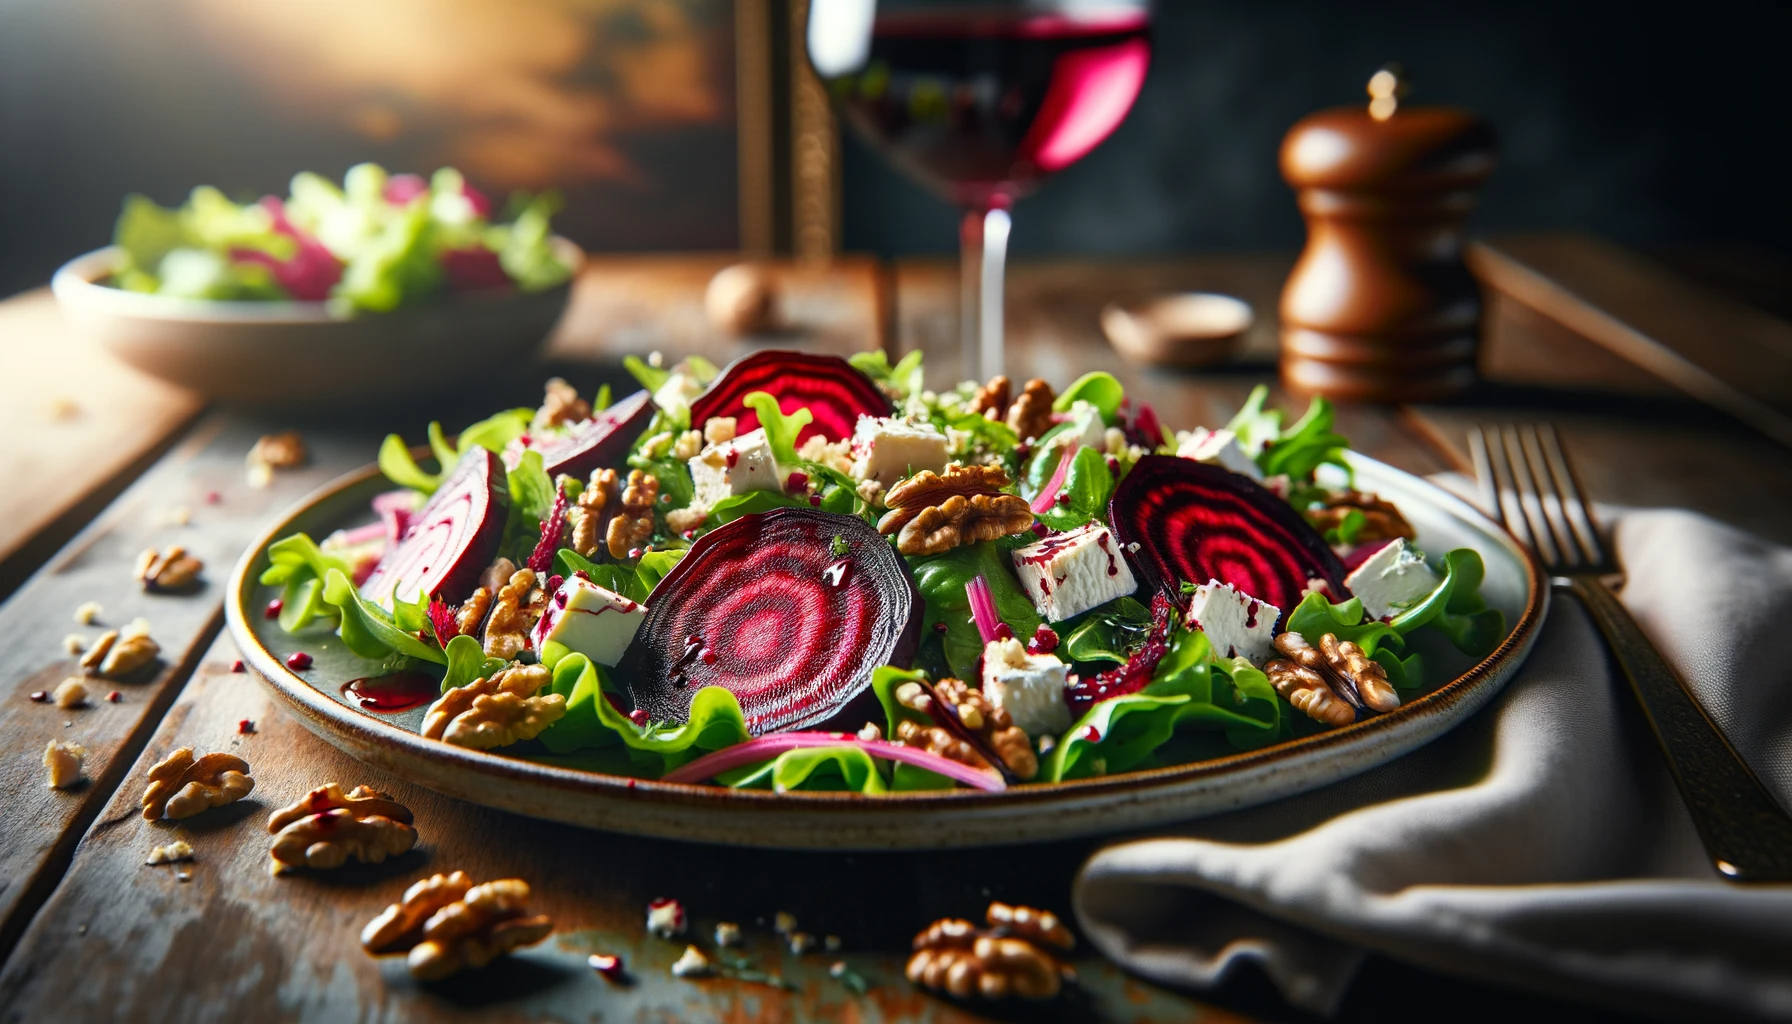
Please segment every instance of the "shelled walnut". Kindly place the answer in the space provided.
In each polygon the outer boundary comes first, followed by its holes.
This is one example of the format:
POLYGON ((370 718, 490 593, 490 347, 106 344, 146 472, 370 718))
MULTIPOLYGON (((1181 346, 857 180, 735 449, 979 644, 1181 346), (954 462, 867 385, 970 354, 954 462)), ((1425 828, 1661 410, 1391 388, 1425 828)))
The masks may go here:
POLYGON ((890 510, 878 522, 879 533, 898 536, 898 551, 912 555, 933 554, 1027 530, 1035 519, 1025 499, 1000 491, 1010 483, 1007 473, 999 466, 970 466, 954 464, 943 475, 924 470, 889 489, 883 499, 890 510))
POLYGON ((581 422, 590 418, 592 414, 591 404, 579 396, 578 391, 563 378, 553 377, 546 382, 544 390, 544 401, 533 418, 532 425, 537 429, 558 427, 581 422))
POLYGON ((1301 634, 1289 631, 1276 636, 1275 646, 1287 659, 1271 661, 1264 669, 1272 685, 1292 704, 1316 720, 1339 726, 1355 720, 1355 709, 1366 708, 1379 712, 1388 712, 1399 706, 1399 697, 1386 678, 1385 670, 1353 642, 1341 641, 1333 634, 1323 634, 1316 649, 1301 634))
POLYGON ((940 919, 916 935, 905 973, 912 982, 959 997, 1046 999, 1058 995, 1065 980, 1074 978, 1074 973, 1050 947, 1069 951, 1075 940, 1050 912, 992 902, 987 913, 990 929, 978 929, 963 919, 940 919))
POLYGON ((1273 688, 1297 710, 1317 721, 1334 726, 1346 725, 1355 720, 1355 710, 1335 694, 1318 673, 1289 661, 1277 659, 1269 662, 1265 668, 1266 675, 1273 688))
POLYGON ((1322 532, 1339 527, 1354 512, 1362 515, 1363 523, 1354 536, 1354 543, 1359 544, 1403 538, 1409 540, 1416 539, 1416 531, 1394 505, 1373 494, 1350 489, 1327 490, 1323 497, 1323 507, 1306 510, 1303 514, 1309 523, 1322 532))
POLYGON ((606 530, 606 547, 613 558, 631 557, 630 552, 646 544, 652 537, 654 530, 653 509, 658 496, 659 484, 657 478, 637 469, 629 472, 626 489, 622 493, 619 513, 609 523, 606 530))
POLYGON ((610 516, 614 515, 621 484, 616 469, 603 468, 593 471, 573 507, 568 514, 571 530, 570 546, 580 555, 590 557, 596 554, 603 539, 605 526, 610 516))
POLYGON ((483 648, 488 657, 507 659, 513 658, 527 646, 527 635, 540 617, 548 598, 537 585, 537 577, 532 569, 523 568, 515 571, 497 592, 486 620, 483 648))
POLYGON ((1021 393, 1007 410, 1006 423, 1024 441, 1037 439, 1052 427, 1052 406, 1056 396, 1047 381, 1035 378, 1027 381, 1021 393))
POLYGON ((504 879, 473 886, 464 872, 446 876, 438 874, 410 886, 400 904, 392 904, 364 928, 361 937, 363 947, 372 955, 405 952, 411 975, 423 980, 439 980, 465 968, 482 967, 509 951, 541 941, 553 930, 551 920, 544 915, 529 915, 526 908, 531 894, 528 884, 519 879, 504 879))
POLYGON ((493 592, 482 586, 477 588, 458 607, 455 612, 455 622, 457 635, 465 635, 476 636, 492 604, 493 592))
POLYGON ((308 460, 308 452, 302 437, 295 431, 287 431, 277 434, 265 435, 258 439, 246 456, 248 480, 251 486, 258 488, 266 487, 272 482, 274 470, 300 467, 308 460))
POLYGON ((410 810, 388 796, 363 785, 345 794, 340 784, 332 782, 316 788, 299 801, 270 815, 267 831, 276 836, 271 847, 270 873, 278 875, 295 868, 333 869, 344 864, 350 856, 364 863, 378 863, 412 849, 417 839, 410 810))
POLYGON ((1031 780, 1038 772, 1038 761, 1027 733, 1013 723, 1008 710, 993 704, 982 692, 955 678, 945 678, 935 684, 934 691, 966 729, 978 738, 999 757, 1008 770, 1022 780, 1031 780))
POLYGON ((968 406, 969 411, 992 420, 1003 420, 1011 401, 1011 382, 1005 375, 997 375, 981 387, 968 406))
POLYGON ((98 637, 80 660, 80 667, 85 671, 109 678, 122 678, 153 661, 159 653, 159 646, 146 632, 111 630, 98 637))
POLYGON ((565 713, 565 696, 552 693, 538 695, 552 680, 546 668, 538 665, 513 665, 490 676, 449 690, 429 708, 420 733, 425 737, 475 749, 490 749, 533 738, 565 713))
POLYGON ((247 796, 254 789, 254 780, 248 776, 249 765, 241 758, 226 753, 212 753, 195 758, 192 747, 182 747, 152 767, 147 774, 149 784, 142 798, 142 813, 146 820, 186 818, 212 807, 223 806, 247 796))
POLYGON ((188 554, 183 546, 175 545, 162 552, 151 546, 140 554, 134 569, 134 576, 146 591, 153 593, 167 593, 192 588, 204 564, 200 560, 188 554))

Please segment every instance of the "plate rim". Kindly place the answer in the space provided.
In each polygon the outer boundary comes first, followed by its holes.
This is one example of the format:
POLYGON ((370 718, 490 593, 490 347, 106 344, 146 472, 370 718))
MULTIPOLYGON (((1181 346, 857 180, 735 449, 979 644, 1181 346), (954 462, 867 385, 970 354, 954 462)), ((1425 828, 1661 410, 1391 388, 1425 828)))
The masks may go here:
POLYGON ((1457 495, 1424 478, 1353 451, 1349 459, 1406 478, 1460 518, 1476 524, 1514 554, 1524 569, 1527 586, 1525 607, 1501 645, 1456 678, 1389 713, 1316 734, 1207 760, 1039 785, 1020 785, 996 793, 963 788, 868 795, 854 791, 774 791, 667 782, 554 765, 442 743, 341 704, 289 669, 262 643, 248 605, 269 543, 293 530, 293 522, 321 503, 381 475, 375 462, 326 482, 287 508, 244 549, 228 580, 225 605, 227 627, 241 654, 266 686, 303 719, 360 736, 367 741, 398 746, 414 758, 496 779, 586 791, 610 798, 642 799, 673 805, 737 809, 743 806, 785 811, 914 809, 916 813, 962 807, 994 810, 1069 799, 1129 795, 1236 774, 1245 775, 1309 757, 1323 757, 1328 750, 1373 746, 1378 738, 1396 736, 1404 724, 1440 713, 1478 693, 1513 658, 1527 654, 1548 607, 1548 580, 1534 554, 1515 540, 1506 528, 1457 495))

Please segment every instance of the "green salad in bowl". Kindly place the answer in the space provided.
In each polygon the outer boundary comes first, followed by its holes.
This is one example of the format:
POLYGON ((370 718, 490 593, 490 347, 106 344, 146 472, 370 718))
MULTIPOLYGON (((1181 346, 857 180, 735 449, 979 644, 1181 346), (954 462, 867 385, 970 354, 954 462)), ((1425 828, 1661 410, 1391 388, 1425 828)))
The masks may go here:
POLYGON ((427 179, 365 163, 350 167, 341 184, 307 171, 292 178, 289 195, 239 203, 214 186, 196 187, 182 206, 170 210, 139 194, 127 197, 110 246, 69 261, 57 274, 52 287, 70 320, 118 357, 141 370, 211 397, 259 403, 352 402, 427 393, 483 379, 526 357, 541 344, 564 309, 583 255, 575 244, 550 232, 558 196, 517 194, 501 209, 453 168, 440 169, 427 179))

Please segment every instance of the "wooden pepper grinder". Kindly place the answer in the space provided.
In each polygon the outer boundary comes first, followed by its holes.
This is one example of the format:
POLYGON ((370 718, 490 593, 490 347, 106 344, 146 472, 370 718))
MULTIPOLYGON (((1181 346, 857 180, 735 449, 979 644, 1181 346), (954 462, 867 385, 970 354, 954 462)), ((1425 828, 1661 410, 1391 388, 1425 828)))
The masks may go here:
POLYGON ((1405 86, 1393 65, 1371 78, 1369 107, 1333 108, 1302 118, 1285 137, 1279 158, 1285 179, 1294 187, 1310 235, 1281 297, 1281 377, 1290 392, 1351 400, 1391 402, 1433 399, 1461 391, 1474 381, 1482 307, 1479 289, 1463 260, 1464 224, 1495 161, 1494 137, 1488 124, 1459 109, 1400 106, 1405 86))

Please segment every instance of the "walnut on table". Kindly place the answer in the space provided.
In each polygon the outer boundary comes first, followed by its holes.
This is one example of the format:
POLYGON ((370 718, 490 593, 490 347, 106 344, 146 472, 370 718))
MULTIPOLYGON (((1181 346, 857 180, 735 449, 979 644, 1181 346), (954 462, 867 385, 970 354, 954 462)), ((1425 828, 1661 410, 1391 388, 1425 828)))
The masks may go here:
POLYGON ((1049 384, 1042 379, 1034 378, 1026 382, 1021 393, 1007 410, 1006 423, 1024 441, 1034 440, 1046 433, 1052 426, 1052 408, 1055 396, 1049 384))
POLYGON ((420 980, 440 980, 464 968, 480 968, 512 950, 539 942, 553 930, 550 918, 526 912, 531 888, 520 879, 505 879, 474 886, 464 871, 447 875, 438 874, 412 885, 400 903, 391 905, 364 928, 361 937, 362 946, 372 955, 406 952, 409 971, 420 980))
POLYGON ((877 528, 882 535, 897 535, 899 552, 911 555, 935 554, 980 541, 992 540, 1030 528, 1035 518, 1025 499, 1001 492, 1010 482, 1007 473, 999 466, 953 464, 942 475, 926 470, 898 483, 883 495, 889 510, 880 520, 877 528))
POLYGON ((378 863, 412 849, 417 839, 410 810, 387 795, 363 785, 345 794, 340 784, 332 782, 316 788, 299 801, 270 815, 267 830, 275 836, 271 849, 270 873, 278 875, 295 868, 333 869, 344 864, 350 856, 364 863, 378 863))
POLYGON ((1072 969, 1060 960, 1052 948, 1069 951, 1075 945, 1072 937, 1051 912, 993 902, 986 913, 990 929, 976 929, 969 921, 948 918, 934 922, 915 937, 905 974, 914 983, 962 998, 979 996, 993 1000, 1013 996, 1040 1000, 1058 995, 1065 980, 1075 978, 1072 969))
POLYGON ((558 427, 582 422, 592 417, 592 408, 590 403, 579 396, 579 391, 562 378, 553 376, 546 383, 544 389, 544 401, 533 418, 532 425, 537 429, 558 427))
POLYGON ((173 545, 163 552, 152 546, 141 553, 134 568, 134 575, 146 592, 167 593, 193 588, 203 567, 203 562, 189 554, 182 545, 173 545))
POLYGON ((64 789, 74 786, 80 779, 87 750, 82 745, 55 740, 50 740, 46 748, 42 762, 48 773, 48 787, 54 789, 64 789))
POLYGON ((56 706, 63 709, 74 709, 85 704, 89 695, 85 682, 80 677, 70 677, 65 679, 56 687, 51 696, 56 706))
POLYGON ((565 697, 557 693, 540 693, 552 680, 547 668, 537 664, 512 666, 448 691, 433 704, 426 713, 421 732, 424 737, 474 749, 491 749, 535 737, 565 713, 565 697))
POLYGON ((100 635, 78 662, 83 670, 108 678, 122 678, 155 660, 159 653, 160 647, 146 632, 112 630, 100 635))
POLYGON ((527 646, 527 637, 545 609, 547 596, 537 585, 537 576, 532 569, 516 569, 495 595, 485 624, 483 642, 484 653, 489 657, 508 659, 513 658, 527 646))
POLYGON ((287 431, 277 434, 265 435, 258 439, 246 456, 248 481, 252 487, 263 488, 271 484, 275 470, 300 467, 308 460, 308 451, 301 435, 295 431, 287 431))
POLYGON ((645 545, 652 537, 654 530, 653 510, 658 497, 659 485, 657 478, 640 470, 630 470, 625 491, 621 495, 619 513, 609 521, 606 531, 606 547, 613 558, 633 557, 630 552, 645 545))
POLYGON ((142 798, 143 817, 148 821, 165 817, 176 820, 192 816, 212 807, 223 806, 247 796, 254 789, 254 780, 248 775, 249 765, 241 758, 226 753, 211 753, 195 759, 192 747, 182 747, 148 771, 149 784, 142 798))

